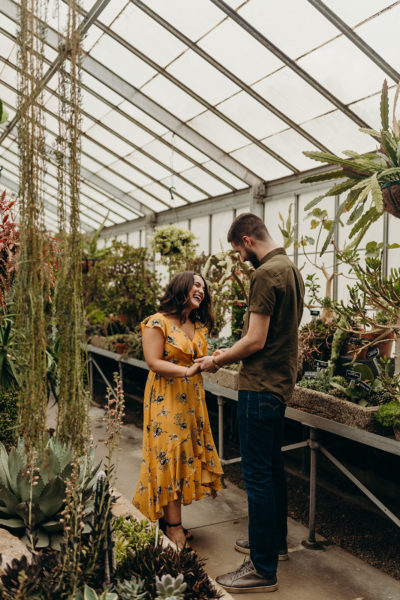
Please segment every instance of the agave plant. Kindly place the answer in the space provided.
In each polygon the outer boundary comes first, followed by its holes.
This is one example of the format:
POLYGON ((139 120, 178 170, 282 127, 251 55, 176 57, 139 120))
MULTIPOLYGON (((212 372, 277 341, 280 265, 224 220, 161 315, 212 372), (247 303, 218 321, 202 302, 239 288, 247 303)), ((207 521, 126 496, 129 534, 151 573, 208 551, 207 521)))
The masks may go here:
POLYGON ((97 594, 95 590, 86 585, 85 586, 83 591, 78 591, 75 596, 73 600, 118 600, 118 597, 116 593, 110 592, 106 590, 99 595, 97 594))
MULTIPOLYGON (((388 87, 386 79, 382 88, 380 105, 381 121, 381 131, 360 127, 360 131, 372 137, 379 145, 377 151, 361 154, 351 151, 344 151, 345 158, 330 153, 309 151, 303 153, 308 157, 320 162, 336 166, 334 170, 304 178, 301 183, 307 183, 343 179, 344 181, 333 186, 324 194, 316 198, 306 205, 305 210, 312 210, 324 197, 335 197, 347 191, 346 199, 340 204, 330 225, 328 234, 320 254, 324 253, 343 214, 351 212, 347 223, 353 226, 349 235, 353 240, 349 246, 356 248, 370 226, 379 219, 385 210, 400 218, 400 198, 393 198, 389 186, 400 183, 400 123, 397 119, 395 113, 400 90, 400 84, 397 86, 393 110, 393 126, 389 127, 389 112, 388 87)), ((395 195, 400 191, 400 186, 395 195)))
MULTIPOLYGON (((64 504, 66 484, 72 473, 74 458, 72 449, 51 438, 49 439, 42 457, 36 456, 30 460, 22 438, 8 455, 3 444, 0 445, 0 525, 10 529, 25 530, 23 541, 29 544, 34 540, 35 547, 51 546, 59 549, 60 545, 62 525, 60 519, 64 504)), ((90 448, 86 456, 79 459, 79 473, 78 484, 81 490, 85 506, 85 513, 89 514, 93 508, 93 497, 96 480, 96 475, 100 465, 94 467, 94 448, 90 448)))

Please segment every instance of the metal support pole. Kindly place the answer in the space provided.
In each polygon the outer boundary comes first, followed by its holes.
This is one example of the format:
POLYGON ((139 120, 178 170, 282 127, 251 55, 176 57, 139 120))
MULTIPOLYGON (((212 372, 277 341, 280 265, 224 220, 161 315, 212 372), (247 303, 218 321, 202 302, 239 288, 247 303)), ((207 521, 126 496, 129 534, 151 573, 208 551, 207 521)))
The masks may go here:
POLYGON ((224 433, 224 407, 225 401, 222 396, 217 396, 218 412, 218 451, 220 460, 224 461, 224 439, 223 441, 224 433))
POLYGON ((319 448, 319 444, 317 440, 317 430, 311 427, 310 428, 310 436, 309 440, 310 450, 310 488, 309 511, 309 534, 308 538, 302 542, 305 547, 309 549, 322 549, 322 546, 316 541, 315 536, 316 506, 316 492, 317 470, 317 453, 319 448))
POLYGON ((94 400, 94 389, 93 370, 93 364, 91 355, 89 353, 88 357, 89 377, 89 386, 90 396, 91 400, 94 400))
POLYGON ((119 375, 121 388, 122 392, 124 392, 123 381, 123 365, 121 361, 119 361, 119 375))

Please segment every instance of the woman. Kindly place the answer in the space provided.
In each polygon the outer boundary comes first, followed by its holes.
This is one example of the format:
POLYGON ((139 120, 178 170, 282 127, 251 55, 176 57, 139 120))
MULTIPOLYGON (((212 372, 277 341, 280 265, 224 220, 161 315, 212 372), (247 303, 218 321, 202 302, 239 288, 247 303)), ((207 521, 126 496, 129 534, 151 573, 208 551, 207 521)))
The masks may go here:
POLYGON ((134 505, 152 521, 164 517, 167 536, 181 548, 186 542, 185 532, 181 520, 181 504, 188 504, 207 495, 215 496, 217 490, 221 488, 220 478, 223 473, 211 433, 200 369, 194 360, 207 354, 208 348, 204 333, 213 327, 211 302, 206 283, 201 276, 189 270, 174 276, 160 302, 159 312, 142 321, 142 342, 145 359, 150 369, 144 396, 143 462, 136 492, 133 501, 134 505))

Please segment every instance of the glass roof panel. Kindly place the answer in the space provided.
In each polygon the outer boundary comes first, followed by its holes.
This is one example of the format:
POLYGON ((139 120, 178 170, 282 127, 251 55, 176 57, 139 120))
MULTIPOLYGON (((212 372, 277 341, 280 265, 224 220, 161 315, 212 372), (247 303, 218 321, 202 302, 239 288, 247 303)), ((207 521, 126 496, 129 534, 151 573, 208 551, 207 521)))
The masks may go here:
POLYGON ((214 178, 206 173, 198 167, 194 167, 182 173, 185 177, 203 189, 206 190, 209 196, 214 196, 223 194, 228 193, 230 189, 214 178))
POLYGON ((91 55, 105 66, 136 87, 140 87, 154 75, 155 71, 145 63, 134 55, 120 44, 108 36, 103 36, 91 51, 91 55))
POLYGON ((151 183, 152 180, 133 167, 122 161, 117 161, 111 165, 113 169, 130 180, 132 182, 132 186, 143 186, 151 183))
POLYGON ((83 41, 83 50, 89 53, 92 49, 104 35, 100 28, 93 24, 89 29, 83 41))
POLYGON ((172 63, 167 69, 171 73, 178 79, 184 83, 198 94, 214 105, 224 99, 239 91, 239 88, 231 81, 192 50, 188 50, 185 54, 172 63))
POLYGON ((161 211, 166 210, 167 207, 163 204, 147 194, 144 190, 136 189, 131 192, 131 196, 148 207, 156 212, 160 212, 161 211))
MULTIPOLYGON (((113 185, 120 190, 124 192, 130 191, 134 186, 134 184, 123 179, 117 175, 111 172, 107 169, 108 170, 101 170, 97 172, 97 175, 107 180, 107 182, 113 185)), ((114 170, 114 165, 113 168, 114 170)))
POLYGON ((282 64, 280 60, 267 50, 241 27, 229 19, 225 21, 199 41, 198 45, 208 52, 213 57, 243 80, 246 83, 250 84, 281 67, 282 64))
POLYGON ((89 135, 100 142, 100 143, 109 148, 115 153, 121 156, 124 156, 132 152, 132 147, 111 133, 107 131, 99 125, 95 125, 88 131, 89 135))
POLYGON ((5 57, 9 57, 9 56, 14 49, 14 54, 15 52, 15 42, 4 35, 0 34, 0 41, 1 55, 5 57))
POLYGON ((187 142, 173 132, 168 132, 164 137, 177 148, 184 152, 188 157, 192 158, 196 161, 202 163, 209 158, 192 145, 187 142))
POLYGON ((345 150, 353 150, 359 152, 366 152, 372 150, 372 139, 368 136, 359 132, 358 126, 342 113, 338 111, 333 112, 307 122, 302 125, 305 130, 322 140, 332 152, 340 154, 345 150))
POLYGON ((109 111, 107 115, 102 119, 102 123, 108 126, 124 137, 138 146, 142 146, 151 142, 155 138, 133 123, 125 117, 114 111, 109 111))
POLYGON ((168 21, 190 38, 195 41, 202 36, 224 18, 221 12, 212 3, 207 0, 198 0, 194 3, 186 0, 157 0, 146 0, 146 4, 154 11, 161 15, 164 19, 168 21))
POLYGON ((305 0, 282 0, 273 3, 273 8, 266 10, 265 0, 252 0, 239 9, 239 14, 248 21, 284 52, 293 58, 297 57, 327 41, 338 34, 338 30, 305 0))
POLYGON ((164 67, 186 50, 186 46, 150 17, 138 8, 129 2, 127 7, 110 28, 157 63, 164 67))
MULTIPOLYGON (((144 188, 144 191, 147 191, 152 194, 157 198, 167 204, 172 205, 171 198, 171 194, 169 190, 162 186, 158 183, 154 182, 144 188)), ((181 192, 177 189, 178 193, 181 192)))
MULTIPOLYGON (((355 103, 351 104, 351 109, 368 123, 374 129, 380 130, 381 126, 380 113, 380 103, 381 89, 377 93, 370 97, 355 103)), ((388 95, 389 97, 389 105, 392 111, 395 89, 395 85, 389 91, 388 95)), ((371 143, 373 143, 372 138, 369 138, 371 143)), ((392 114, 391 112, 390 118, 392 118, 392 114)))
POLYGON ((204 106, 195 100, 163 76, 159 75, 149 83, 143 87, 142 91, 158 103, 182 120, 186 121, 204 110, 204 106))
POLYGON ((123 100, 122 96, 121 96, 109 87, 102 83, 100 81, 83 70, 82 71, 82 83, 95 92, 102 98, 107 100, 114 105, 119 105, 123 100))
MULTIPOLYGON (((174 187, 177 193, 184 197, 187 200, 191 202, 196 200, 203 199, 207 197, 207 195, 201 192, 178 177, 174 176, 173 178, 169 177, 164 180, 160 180, 168 187, 174 187)), ((169 203, 171 199, 169 193, 169 199, 165 197, 165 201, 169 203)), ((176 200, 182 200, 179 198, 174 194, 176 200)), ((147 190, 152 186, 147 186, 147 190)))
POLYGON ((215 115, 209 111, 207 111, 189 122, 189 125, 224 150, 228 152, 232 150, 248 143, 248 138, 245 137, 215 115))
POLYGON ((193 163, 186 159, 158 140, 154 140, 154 141, 147 145, 143 147, 144 150, 158 159, 166 165, 167 165, 174 170, 179 172, 185 169, 188 169, 193 166, 193 163))
POLYGON ((232 156, 248 167, 255 173, 262 177, 266 181, 292 174, 290 170, 263 151, 257 146, 251 144, 233 152, 232 156))
POLYGON ((109 165, 111 163, 115 161, 115 157, 105 150, 101 148, 94 142, 82 136, 82 149, 88 154, 93 157, 97 159, 105 165, 109 165))
POLYGON ((1 13, 0 14, 0 27, 4 28, 4 29, 15 37, 17 33, 17 24, 13 21, 1 13))
POLYGON ((219 105, 218 109, 253 135, 258 139, 271 135, 288 127, 284 122, 269 111, 253 98, 243 91, 242 92, 227 100, 219 105))
POLYGON ((393 0, 362 0, 362 2, 350 2, 347 0, 324 0, 325 4, 343 20, 349 25, 353 26, 367 18, 379 12, 391 4, 393 4, 393 0))
POLYGON ((252 87, 264 98, 297 123, 307 120, 334 109, 334 106, 293 71, 287 67, 285 67, 263 79, 252 87))
MULTIPOLYGON (((128 3, 129 5, 129 0, 113 0, 108 3, 101 13, 100 20, 106 25, 110 25, 123 9, 128 3)), ((89 12, 95 4, 95 0, 83 0, 82 4, 84 9, 89 12)))
POLYGON ((135 151, 126 157, 126 158, 132 165, 137 167, 149 174, 156 179, 160 179, 165 177, 169 175, 169 171, 155 162, 138 151, 135 151))
POLYGON ((319 150, 309 142, 309 141, 292 129, 286 129, 286 130, 276 135, 264 139, 263 142, 278 154, 286 159, 294 166, 300 170, 305 170, 310 169, 316 166, 316 163, 303 155, 303 151, 308 150, 319 150))
POLYGON ((363 53, 347 38, 343 36, 329 43, 299 60, 298 64, 341 100, 346 103, 363 98, 380 88, 385 74, 363 53))
POLYGON ((131 103, 127 101, 123 101, 119 106, 121 110, 129 115, 144 126, 152 130, 156 135, 162 135, 168 131, 164 126, 154 119, 142 111, 131 103))
POLYGON ((209 170, 213 172, 220 177, 225 181, 230 184, 234 186, 235 188, 240 189, 247 187, 248 184, 244 182, 240 179, 233 175, 216 162, 210 160, 202 164, 209 170))
POLYGON ((400 54, 398 50, 397 44, 392 42, 397 39, 400 20, 400 4, 397 5, 359 27, 356 31, 359 36, 363 39, 395 69, 400 70, 400 54))
POLYGON ((5 65, 3 70, 1 74, 2 79, 5 81, 15 89, 17 89, 17 73, 15 69, 5 65))
POLYGON ((82 106, 83 110, 96 120, 101 120, 106 114, 110 112, 110 107, 106 104, 91 94, 86 90, 82 89, 82 106))
MULTIPOLYGON (((11 106, 16 108, 17 104, 17 94, 4 85, 0 83, 0 96, 1 100, 11 106)), ((11 108, 7 108, 7 112, 9 112, 11 108)))

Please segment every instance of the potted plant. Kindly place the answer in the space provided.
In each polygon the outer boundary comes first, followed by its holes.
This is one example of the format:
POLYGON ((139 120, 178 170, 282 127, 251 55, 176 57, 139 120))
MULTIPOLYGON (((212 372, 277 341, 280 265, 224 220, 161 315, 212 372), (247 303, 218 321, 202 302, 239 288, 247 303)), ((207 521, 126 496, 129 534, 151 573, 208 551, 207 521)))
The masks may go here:
POLYGON ((399 399, 397 399, 382 405, 377 412, 376 418, 380 424, 386 427, 392 427, 395 435, 396 440, 400 441, 400 403, 399 399))
POLYGON ((389 118, 388 85, 385 78, 382 89, 380 106, 381 122, 381 130, 377 131, 372 129, 360 128, 360 131, 369 135, 379 144, 376 151, 362 154, 351 151, 342 152, 347 158, 324 152, 311 151, 303 152, 307 157, 326 164, 336 166, 334 170, 304 178, 303 183, 344 179, 344 181, 333 186, 327 192, 311 201, 304 209, 309 211, 314 207, 325 197, 334 197, 348 191, 345 199, 340 205, 333 220, 321 252, 325 251, 343 214, 351 212, 347 223, 353 225, 349 237, 353 239, 351 246, 356 248, 371 224, 380 218, 384 211, 389 212, 395 216, 400 218, 400 140, 399 123, 395 114, 400 87, 400 83, 397 87, 394 101, 393 114, 393 125, 390 129, 389 118))

